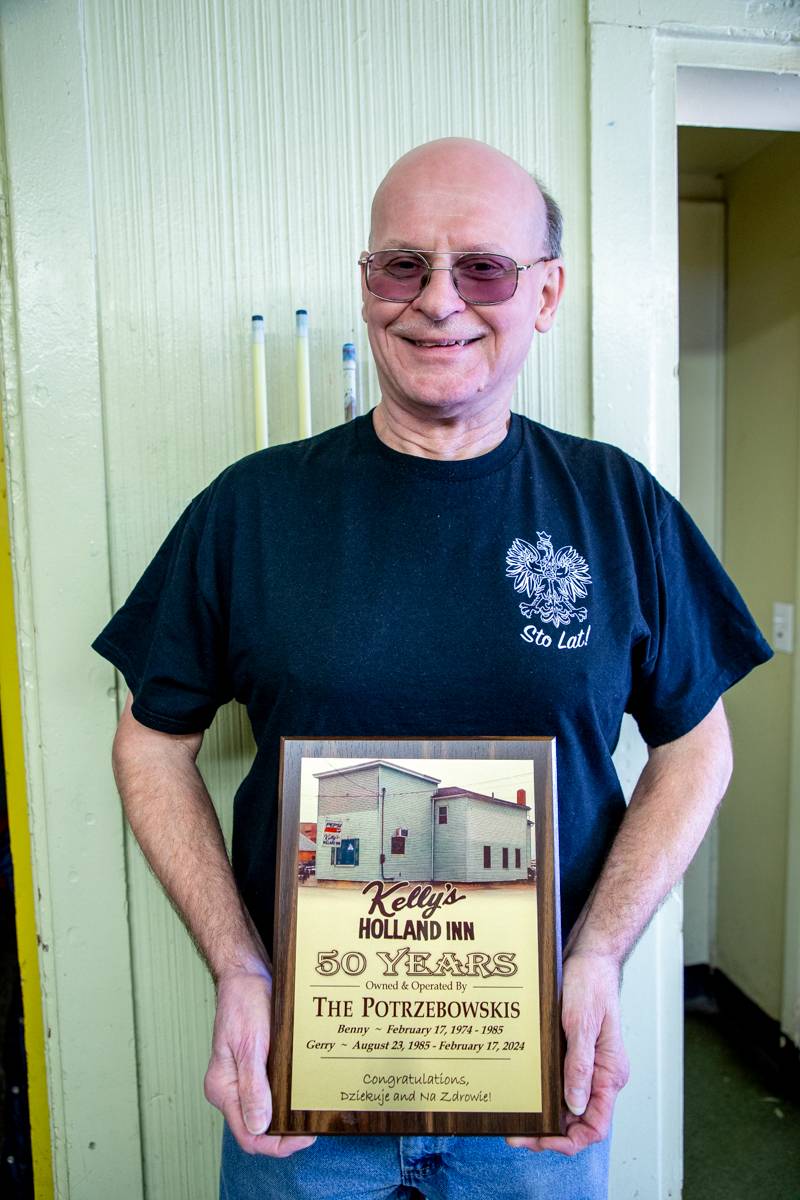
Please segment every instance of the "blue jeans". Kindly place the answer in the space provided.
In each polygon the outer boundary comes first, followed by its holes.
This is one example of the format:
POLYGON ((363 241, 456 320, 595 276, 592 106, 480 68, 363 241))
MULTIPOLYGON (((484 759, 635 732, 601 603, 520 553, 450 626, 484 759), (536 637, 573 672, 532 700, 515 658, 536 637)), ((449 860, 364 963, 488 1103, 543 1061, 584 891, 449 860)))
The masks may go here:
POLYGON ((223 1138, 220 1200, 408 1200, 417 1190, 430 1200, 607 1200, 609 1141, 591 1146, 572 1159, 553 1152, 535 1152, 508 1146, 502 1138, 464 1137, 320 1136, 312 1146, 283 1160, 249 1155, 241 1150, 226 1125, 223 1138))

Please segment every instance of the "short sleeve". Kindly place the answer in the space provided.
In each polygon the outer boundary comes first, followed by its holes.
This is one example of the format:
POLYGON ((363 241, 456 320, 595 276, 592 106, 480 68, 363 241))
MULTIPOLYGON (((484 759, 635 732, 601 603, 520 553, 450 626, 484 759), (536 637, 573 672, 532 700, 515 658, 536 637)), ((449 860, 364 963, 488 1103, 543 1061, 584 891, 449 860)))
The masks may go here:
POLYGON ((213 519, 213 485, 190 503, 166 538, 123 606, 117 611, 92 644, 92 648, 110 661, 123 675, 134 698, 133 714, 142 724, 167 733, 201 732, 210 725, 218 708, 233 696, 226 668, 226 598, 223 578, 218 563, 220 538, 213 519))
POLYGON ((644 740, 653 747, 683 736, 704 718, 724 692, 756 666, 772 658, 772 650, 760 632, 737 589, 688 513, 674 498, 663 492, 665 506, 655 538, 652 594, 640 599, 648 635, 639 642, 628 709, 636 720, 644 740))

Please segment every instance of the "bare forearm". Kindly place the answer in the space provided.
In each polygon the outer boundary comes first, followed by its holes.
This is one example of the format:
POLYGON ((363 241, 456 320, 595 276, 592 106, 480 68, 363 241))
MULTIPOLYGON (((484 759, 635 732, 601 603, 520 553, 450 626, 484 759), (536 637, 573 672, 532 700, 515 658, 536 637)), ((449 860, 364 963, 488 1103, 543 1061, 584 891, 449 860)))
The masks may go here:
POLYGON ((729 782, 731 764, 730 743, 721 700, 706 718, 684 737, 651 751, 600 877, 569 940, 566 951, 602 955, 622 964, 665 897, 683 874, 697 849, 729 782))
POLYGON ((150 865, 188 929, 215 980, 234 971, 265 971, 269 967, 266 951, 241 900, 233 876, 218 819, 195 760, 201 737, 176 737, 145 728, 133 719, 128 701, 115 741, 113 759, 115 776, 128 821, 150 865))
POLYGON ((730 741, 721 700, 705 719, 684 737, 652 750, 602 871, 565 948, 562 1003, 562 1022, 567 1042, 564 1069, 564 1093, 569 1112, 564 1136, 521 1140, 532 1148, 573 1154, 608 1136, 616 1096, 628 1079, 628 1063, 621 1035, 619 987, 622 964, 658 907, 688 865, 728 784, 731 766, 730 741))

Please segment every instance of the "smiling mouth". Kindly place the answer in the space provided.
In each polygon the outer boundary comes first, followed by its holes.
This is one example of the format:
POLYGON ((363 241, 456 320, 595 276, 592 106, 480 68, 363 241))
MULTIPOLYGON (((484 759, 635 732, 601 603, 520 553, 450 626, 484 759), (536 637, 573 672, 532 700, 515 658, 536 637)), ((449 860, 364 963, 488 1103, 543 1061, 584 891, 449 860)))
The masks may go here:
POLYGON ((461 347, 471 344, 480 339, 481 334, 479 337, 463 339, 444 339, 436 340, 424 339, 418 340, 404 336, 403 340, 413 345, 418 348, 431 349, 461 347))

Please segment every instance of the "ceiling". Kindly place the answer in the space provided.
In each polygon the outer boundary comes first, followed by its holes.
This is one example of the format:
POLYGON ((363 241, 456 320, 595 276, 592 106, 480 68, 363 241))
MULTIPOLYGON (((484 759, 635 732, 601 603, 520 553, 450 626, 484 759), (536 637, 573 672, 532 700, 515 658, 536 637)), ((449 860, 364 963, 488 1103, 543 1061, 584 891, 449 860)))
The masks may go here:
POLYGON ((711 128, 680 126, 678 130, 678 171, 683 173, 721 176, 737 168, 754 155, 779 138, 797 135, 771 131, 743 129, 711 128))

